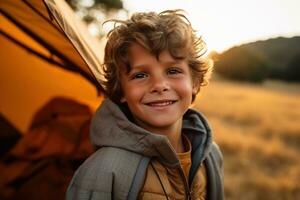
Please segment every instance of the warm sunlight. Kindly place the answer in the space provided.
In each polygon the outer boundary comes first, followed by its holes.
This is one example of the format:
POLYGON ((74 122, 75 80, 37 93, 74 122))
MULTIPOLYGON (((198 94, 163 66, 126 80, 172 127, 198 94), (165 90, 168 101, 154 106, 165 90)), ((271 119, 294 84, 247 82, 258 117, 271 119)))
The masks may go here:
POLYGON ((222 51, 235 45, 252 41, 261 40, 281 36, 290 37, 296 35, 300 35, 300 12, 299 14, 300 1, 294 0, 262 0, 246 0, 248 1, 230 0, 225 1, 217 0, 202 1, 196 0, 163 0, 165 1, 158 0, 146 1, 124 0, 124 6, 128 9, 130 13, 137 11, 161 11, 167 9, 175 9, 180 8, 186 10, 189 18, 194 26, 204 38, 207 43, 209 50, 213 50, 222 51))
POLYGON ((117 0, 0 0, 0 194, 0 200, 24 199, 38 200, 108 199, 156 199, 167 198, 171 199, 290 200, 300 199, 300 12, 300 0, 117 0), (195 48, 195 38, 189 26, 184 26, 177 12, 167 12, 162 16, 157 16, 159 12, 177 9, 186 10, 182 14, 188 18, 196 32, 207 43, 207 50, 202 57, 195 48), (144 13, 131 18, 134 12, 144 13))

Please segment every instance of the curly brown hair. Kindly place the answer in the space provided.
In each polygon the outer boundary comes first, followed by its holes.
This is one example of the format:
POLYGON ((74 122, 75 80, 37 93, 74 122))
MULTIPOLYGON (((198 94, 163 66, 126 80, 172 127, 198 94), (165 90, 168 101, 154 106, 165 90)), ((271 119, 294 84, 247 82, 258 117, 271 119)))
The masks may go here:
MULTIPOLYGON (((118 20, 108 20, 114 22, 114 28, 108 33, 107 38, 108 38, 105 49, 104 64, 103 62, 102 68, 105 79, 102 84, 106 93, 106 96, 116 103, 119 104, 123 94, 120 83, 120 72, 125 69, 128 73, 131 68, 129 63, 128 54, 128 49, 131 44, 135 43, 140 45, 158 58, 162 51, 167 50, 174 59, 186 59, 191 71, 193 83, 198 89, 197 94, 199 91, 201 86, 206 85, 210 76, 212 65, 203 56, 206 51, 206 46, 201 37, 197 37, 195 31, 192 27, 190 22, 183 13, 183 10, 167 10, 160 13, 151 12, 134 13, 130 19, 124 21, 118 20)), ((192 99, 194 101, 196 94, 194 94, 192 99)))

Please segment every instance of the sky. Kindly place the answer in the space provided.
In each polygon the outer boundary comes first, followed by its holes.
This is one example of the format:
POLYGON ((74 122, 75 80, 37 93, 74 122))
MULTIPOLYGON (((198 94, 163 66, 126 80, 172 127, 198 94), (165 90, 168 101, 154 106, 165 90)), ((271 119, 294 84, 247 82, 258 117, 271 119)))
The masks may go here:
POLYGON ((123 0, 124 6, 129 12, 129 13, 145 11, 152 11, 159 12, 168 9, 183 9, 187 12, 187 16, 191 22, 193 26, 198 32, 199 36, 202 36, 206 43, 209 51, 214 50, 221 52, 233 46, 258 40, 263 40, 281 36, 285 37, 300 36, 300 14, 299 10, 300 6, 300 0, 204 0, 130 0, 123 0))

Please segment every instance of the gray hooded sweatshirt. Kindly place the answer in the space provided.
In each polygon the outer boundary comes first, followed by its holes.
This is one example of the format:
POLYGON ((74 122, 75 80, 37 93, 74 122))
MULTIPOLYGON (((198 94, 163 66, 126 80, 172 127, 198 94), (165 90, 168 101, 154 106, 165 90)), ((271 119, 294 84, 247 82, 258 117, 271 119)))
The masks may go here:
MULTIPOLYGON (((106 99, 96 112, 92 121, 90 134, 92 143, 98 150, 83 163, 75 173, 67 191, 67 199, 127 199, 136 176, 145 175, 136 171, 145 171, 148 166, 144 166, 142 170, 138 168, 142 157, 152 159, 156 159, 166 166, 171 168, 180 167, 180 161, 174 149, 166 136, 151 133, 132 122, 130 113, 126 106, 118 106, 110 100, 106 99)), ((189 175, 189 180, 187 184, 191 185, 194 177, 198 169, 202 163, 206 166, 208 187, 207 188, 207 199, 212 200, 223 200, 223 176, 222 155, 218 147, 212 140, 212 134, 208 124, 204 117, 198 112, 190 108, 183 116, 182 132, 188 137, 192 145, 192 164, 189 175)), ((138 188, 142 188, 140 184, 138 188)))

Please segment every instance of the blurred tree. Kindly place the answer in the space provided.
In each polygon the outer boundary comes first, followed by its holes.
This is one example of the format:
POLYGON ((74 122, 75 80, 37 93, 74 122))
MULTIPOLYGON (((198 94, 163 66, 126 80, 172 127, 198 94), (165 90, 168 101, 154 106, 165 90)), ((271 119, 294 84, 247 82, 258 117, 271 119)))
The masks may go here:
POLYGON ((268 69, 268 64, 263 57, 242 47, 234 47, 219 55, 218 56, 214 55, 215 63, 215 72, 227 78, 236 80, 256 82, 261 82, 267 77, 268 69))
POLYGON ((250 51, 263 56, 265 60, 267 60, 269 64, 269 73, 268 78, 279 79, 286 80, 286 71, 291 60, 295 58, 300 55, 300 36, 289 38, 280 37, 266 40, 262 41, 258 41, 246 44, 242 46, 250 51))
POLYGON ((289 81, 300 81, 300 54, 299 54, 295 56, 294 57, 290 62, 287 67, 286 72, 286 79, 289 81))
POLYGON ((80 18, 84 20, 87 24, 90 32, 91 32, 91 34, 100 38, 104 36, 105 35, 107 31, 104 30, 102 26, 103 22, 109 19, 114 18, 119 18, 118 14, 119 15, 125 14, 127 18, 128 13, 126 9, 123 7, 123 2, 120 0, 66 0, 80 18))
POLYGON ((289 38, 285 38, 281 37, 270 39, 263 41, 258 41, 241 45, 230 49, 220 54, 216 52, 210 53, 209 57, 215 61, 215 71, 220 74, 229 78, 251 81, 261 81, 268 78, 275 79, 279 79, 287 81, 300 81, 299 77, 300 47, 300 36, 289 38))
POLYGON ((104 7, 104 8, 108 10, 113 9, 123 9, 123 4, 121 0, 65 0, 72 6, 76 9, 78 6, 91 7, 100 5, 104 7))

